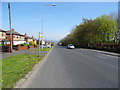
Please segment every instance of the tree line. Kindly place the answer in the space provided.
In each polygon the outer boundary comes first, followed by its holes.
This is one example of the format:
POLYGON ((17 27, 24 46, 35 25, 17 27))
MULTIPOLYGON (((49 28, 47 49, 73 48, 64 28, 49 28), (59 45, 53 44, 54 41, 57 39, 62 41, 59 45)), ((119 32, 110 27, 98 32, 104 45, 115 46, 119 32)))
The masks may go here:
POLYGON ((118 27, 119 22, 117 21, 119 21, 117 15, 113 14, 109 15, 102 15, 94 19, 87 19, 83 18, 83 22, 81 24, 77 25, 71 30, 70 34, 69 34, 62 39, 61 39, 59 43, 61 43, 63 45, 74 44, 76 46, 91 46, 95 44, 108 43, 106 44, 116 43, 120 43, 120 29, 118 27))

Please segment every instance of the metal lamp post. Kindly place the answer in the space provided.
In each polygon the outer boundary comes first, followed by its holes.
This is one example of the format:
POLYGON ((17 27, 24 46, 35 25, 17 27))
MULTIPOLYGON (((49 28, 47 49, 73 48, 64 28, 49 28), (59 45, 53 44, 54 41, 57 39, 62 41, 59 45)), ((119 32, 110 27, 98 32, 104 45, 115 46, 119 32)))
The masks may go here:
MULTIPOLYGON (((43 38, 42 40, 43 36, 43 27, 44 19, 43 21, 44 17, 42 12, 41 21, 41 32, 42 36, 41 40, 43 44, 43 38)), ((56 6, 56 4, 52 4, 49 6, 56 6)), ((43 45, 42 48, 43 50, 43 45)), ((43 10, 42 9, 42 11, 43 11, 43 10)))
MULTIPOLYGON (((41 38, 41 41, 42 43, 41 43, 41 47, 43 49, 43 46, 42 45, 43 44, 43 39, 42 38, 43 38, 43 23, 44 23, 44 20, 43 19, 45 18, 43 17, 43 12, 41 17, 41 37, 39 36, 39 38, 41 38)), ((52 4, 48 6, 56 6, 56 4, 52 4)), ((38 51, 40 51, 40 48, 39 49, 38 51)), ((39 55, 40 55, 40 52, 39 52, 39 55)), ((43 11, 43 10, 42 10, 43 11)), ((40 34, 39 34, 40 35, 40 34)), ((40 39, 39 40, 40 40, 40 39)), ((40 47, 40 46, 39 46, 40 47)))

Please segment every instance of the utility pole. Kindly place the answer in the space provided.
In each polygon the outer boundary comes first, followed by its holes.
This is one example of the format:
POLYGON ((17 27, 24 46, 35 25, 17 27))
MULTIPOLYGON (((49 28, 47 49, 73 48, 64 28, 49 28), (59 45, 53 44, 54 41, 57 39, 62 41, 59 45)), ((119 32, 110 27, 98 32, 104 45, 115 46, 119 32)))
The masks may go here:
POLYGON ((11 16, 10 7, 10 3, 8 3, 8 7, 9 15, 9 21, 10 33, 10 51, 12 54, 12 35, 11 22, 11 16))

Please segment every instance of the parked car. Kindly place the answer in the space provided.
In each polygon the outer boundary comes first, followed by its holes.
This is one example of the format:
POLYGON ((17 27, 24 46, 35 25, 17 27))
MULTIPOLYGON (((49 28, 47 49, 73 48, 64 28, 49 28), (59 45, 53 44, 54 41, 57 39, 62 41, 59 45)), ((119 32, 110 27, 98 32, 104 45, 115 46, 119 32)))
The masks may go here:
POLYGON ((68 44, 67 48, 72 49, 74 49, 76 47, 72 44, 68 44))
POLYGON ((40 48, 47 48, 47 45, 43 45, 45 44, 41 45, 40 44, 40 48))
POLYGON ((46 45, 44 44, 39 47, 41 48, 51 48, 51 45, 46 45))
POLYGON ((47 48, 51 48, 51 45, 47 45, 47 48))

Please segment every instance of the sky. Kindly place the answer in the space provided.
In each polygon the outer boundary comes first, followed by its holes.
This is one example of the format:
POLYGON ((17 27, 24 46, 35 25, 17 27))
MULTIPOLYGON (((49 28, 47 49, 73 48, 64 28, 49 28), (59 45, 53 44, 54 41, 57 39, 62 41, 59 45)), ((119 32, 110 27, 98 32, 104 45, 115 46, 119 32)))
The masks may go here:
MULTIPOLYGON (((33 36, 36 38, 38 38, 38 33, 41 32, 42 20, 42 15, 43 17, 43 38, 47 40, 59 40, 66 36, 68 34, 69 34, 72 29, 76 25, 80 25, 78 24, 82 23, 82 18, 84 18, 91 19, 89 18, 95 19, 95 18, 104 14, 106 14, 108 15, 113 12, 117 12, 118 10, 118 3, 116 2, 53 2, 55 3, 51 2, 11 2, 11 8, 12 24, 12 28, 16 29, 14 30, 22 34, 27 33, 27 35, 32 36, 33 36), (56 4, 56 6, 51 6, 51 4, 56 4)), ((1 29, 7 30, 9 29, 8 12, 8 5, 7 7, 8 2, 2 2, 2 27, 0 26, 1 29)))

